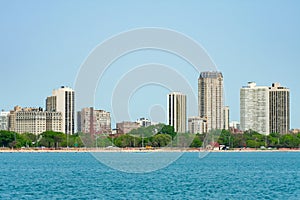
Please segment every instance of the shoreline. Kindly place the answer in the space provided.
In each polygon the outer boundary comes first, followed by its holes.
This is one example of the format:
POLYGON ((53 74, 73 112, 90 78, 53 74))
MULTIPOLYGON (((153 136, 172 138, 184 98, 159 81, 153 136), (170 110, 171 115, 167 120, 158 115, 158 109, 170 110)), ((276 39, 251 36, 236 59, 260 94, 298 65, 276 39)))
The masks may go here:
POLYGON ((126 149, 127 148, 121 149, 122 148, 113 149, 101 148, 97 149, 83 148, 55 149, 31 149, 33 148, 25 149, 1 149, 0 147, 0 153, 135 153, 139 152, 148 153, 168 153, 181 152, 185 153, 192 152, 196 152, 225 153, 243 153, 264 152, 300 152, 300 149, 275 149, 271 150, 267 149, 266 150, 260 149, 244 149, 222 150, 213 150, 193 149, 172 149, 168 148, 162 149, 155 149, 151 150, 145 149, 134 149, 130 148, 126 149))

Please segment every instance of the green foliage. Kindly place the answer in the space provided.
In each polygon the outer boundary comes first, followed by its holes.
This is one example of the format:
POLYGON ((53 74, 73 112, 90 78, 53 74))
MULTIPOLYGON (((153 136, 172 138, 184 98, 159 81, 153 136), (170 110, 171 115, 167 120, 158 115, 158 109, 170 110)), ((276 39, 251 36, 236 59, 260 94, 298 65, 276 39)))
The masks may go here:
POLYGON ((27 133, 19 134, 14 132, 2 130, 0 132, 0 147, 16 148, 27 147, 39 147, 43 146, 51 148, 72 147, 83 147, 84 145, 88 147, 105 147, 114 145, 122 148, 127 147, 141 147, 145 146, 160 147, 190 147, 197 148, 202 147, 204 141, 217 141, 219 144, 227 146, 231 148, 240 148, 244 147, 259 148, 262 146, 276 148, 300 148, 300 133, 296 134, 284 134, 272 133, 268 136, 260 134, 254 131, 247 131, 243 134, 233 134, 228 131, 224 130, 220 133, 218 130, 205 134, 174 133, 174 127, 166 125, 160 124, 154 126, 144 127, 134 130, 128 134, 121 135, 115 138, 104 135, 100 135, 96 136, 88 134, 84 134, 80 133, 72 135, 67 135, 63 133, 51 131, 47 131, 39 135, 35 135, 31 133, 27 133))
POLYGON ((133 147, 134 143, 135 137, 128 134, 123 134, 125 135, 122 135, 118 137, 114 140, 114 144, 118 147, 124 148, 127 147, 133 147))
POLYGON ((164 125, 160 131, 159 133, 162 134, 167 134, 171 136, 172 138, 172 139, 176 136, 176 132, 174 131, 174 127, 169 125, 164 125))
POLYGON ((16 140, 15 142, 15 137, 17 133, 3 130, 1 130, 0 133, 0 143, 1 147, 10 147, 15 146, 16 140))
POLYGON ((201 135, 199 134, 197 134, 194 138, 192 143, 191 143, 190 147, 197 148, 198 148, 202 147, 202 143, 203 139, 201 141, 201 135))

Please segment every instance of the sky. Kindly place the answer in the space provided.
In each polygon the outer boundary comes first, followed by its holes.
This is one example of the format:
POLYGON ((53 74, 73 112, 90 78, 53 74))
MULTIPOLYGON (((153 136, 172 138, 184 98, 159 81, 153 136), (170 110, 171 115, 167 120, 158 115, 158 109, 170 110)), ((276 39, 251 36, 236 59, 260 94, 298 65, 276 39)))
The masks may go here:
MULTIPOLYGON (((203 47, 223 74, 224 81, 226 105, 230 105, 230 121, 239 121, 239 89, 250 81, 254 81, 259 85, 269 86, 274 82, 278 82, 291 89, 291 128, 300 128, 300 104, 300 95, 298 75, 300 63, 299 57, 300 47, 300 2, 295 0, 282 1, 270 0, 261 1, 257 0, 247 1, 233 0, 221 1, 217 0, 207 1, 196 0, 182 1, 171 0, 159 1, 140 1, 136 0, 118 1, 50 0, 41 1, 31 0, 22 1, 10 0, 0 0, 0 83, 1 87, 0 100, 0 109, 11 110, 16 104, 25 107, 45 107, 45 98, 51 95, 52 90, 64 85, 74 87, 81 66, 95 48, 107 39, 120 33, 134 29, 146 27, 158 27, 177 31, 193 39, 203 47)), ((159 63, 170 66, 189 81, 196 95, 198 75, 190 64, 178 57, 167 52, 151 50, 143 50, 124 55, 112 64, 99 80, 95 96, 94 108, 112 111, 112 101, 114 89, 125 74, 138 66, 147 63, 159 63)), ((151 112, 162 114, 160 120, 165 120, 166 100, 168 89, 155 84, 142 87, 132 93, 130 100, 121 98, 116 101, 128 101, 128 109, 132 120, 142 117, 151 118, 151 112)), ((197 109, 188 113, 189 116, 197 114, 197 109)), ((112 120, 114 124, 114 112, 112 120)))

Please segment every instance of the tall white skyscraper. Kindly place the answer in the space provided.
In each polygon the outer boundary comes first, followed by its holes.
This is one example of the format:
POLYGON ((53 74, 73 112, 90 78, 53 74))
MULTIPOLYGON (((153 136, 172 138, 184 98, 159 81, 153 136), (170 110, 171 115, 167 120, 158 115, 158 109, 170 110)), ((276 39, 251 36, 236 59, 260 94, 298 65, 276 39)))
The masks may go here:
POLYGON ((256 82, 248 82, 248 86, 244 86, 240 91, 240 124, 243 131, 251 130, 267 135, 270 133, 269 130, 269 87, 265 86, 256 86, 256 82))
POLYGON ((63 128, 63 132, 67 134, 74 134, 75 130, 75 122, 74 124, 75 116, 75 106, 74 108, 75 101, 75 94, 74 90, 68 87, 63 86, 57 90, 53 90, 52 95, 52 96, 46 98, 46 110, 49 111, 61 112, 62 114, 63 120, 62 124, 63 128))
POLYGON ((186 95, 183 94, 179 92, 173 92, 169 94, 168 95, 168 124, 174 127, 175 132, 185 133, 186 131, 187 122, 186 103, 186 95))
POLYGON ((207 131, 209 131, 213 129, 223 129, 224 124, 223 121, 223 108, 224 104, 223 95, 223 76, 221 72, 202 72, 198 80, 198 106, 199 116, 202 118, 206 118, 207 124, 207 131))

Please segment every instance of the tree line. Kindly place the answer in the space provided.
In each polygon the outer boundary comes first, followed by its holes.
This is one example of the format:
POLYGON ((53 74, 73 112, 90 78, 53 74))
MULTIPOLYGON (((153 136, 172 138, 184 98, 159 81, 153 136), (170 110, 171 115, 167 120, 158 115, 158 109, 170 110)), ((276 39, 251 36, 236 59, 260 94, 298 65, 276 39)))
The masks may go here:
POLYGON ((71 135, 67 135, 61 132, 47 131, 37 135, 30 133, 24 133, 20 134, 15 132, 3 130, 1 130, 0 133, 0 147, 16 148, 29 147, 45 147, 50 148, 71 147, 82 147, 84 146, 78 134, 71 135))
POLYGON ((205 134, 176 133, 172 126, 161 124, 151 126, 139 128, 131 131, 130 133, 121 135, 95 135, 79 133, 71 135, 67 135, 63 133, 51 131, 47 131, 37 135, 30 133, 25 133, 21 134, 14 132, 2 130, 0 132, 0 147, 16 148, 29 147, 45 147, 50 148, 73 147, 104 147, 113 146, 122 148, 129 147, 144 147, 148 146, 160 148, 163 147, 199 148, 205 146, 218 144, 227 146, 229 148, 259 148, 263 147, 280 148, 300 148, 300 133, 296 134, 284 134, 272 133, 269 135, 260 134, 254 131, 247 131, 242 134, 234 134, 226 130, 212 132, 205 134))

